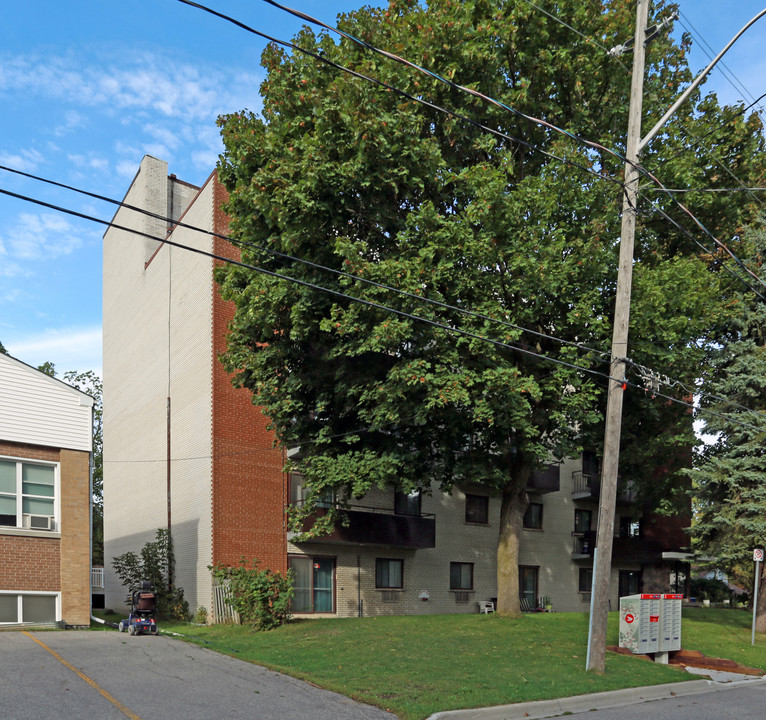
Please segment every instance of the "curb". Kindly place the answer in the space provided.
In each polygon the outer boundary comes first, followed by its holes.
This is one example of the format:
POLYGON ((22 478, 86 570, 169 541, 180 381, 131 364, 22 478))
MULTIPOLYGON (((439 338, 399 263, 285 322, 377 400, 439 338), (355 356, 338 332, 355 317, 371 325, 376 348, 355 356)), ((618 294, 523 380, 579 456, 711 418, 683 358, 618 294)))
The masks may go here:
POLYGON ((430 716, 427 720, 532 720, 560 715, 566 713, 571 714, 618 707, 674 697, 682 697, 727 690, 744 685, 766 684, 766 678, 723 683, 706 680, 698 680, 619 690, 550 700, 537 701, 490 707, 438 712, 430 716))

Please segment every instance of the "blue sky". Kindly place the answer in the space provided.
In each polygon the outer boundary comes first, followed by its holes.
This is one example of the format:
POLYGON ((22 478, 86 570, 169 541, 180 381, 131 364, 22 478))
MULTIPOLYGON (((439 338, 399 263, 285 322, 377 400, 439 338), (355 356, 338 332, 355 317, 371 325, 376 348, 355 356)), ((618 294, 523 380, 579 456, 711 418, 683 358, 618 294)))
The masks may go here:
MULTIPOLYGON (((4 9, 0 33, 0 164, 121 199, 146 152, 169 161, 169 171, 190 183, 201 184, 212 170, 221 147, 215 122, 217 114, 246 108, 259 110, 258 88, 263 76, 259 58, 265 42, 205 13, 172 0, 134 0, 126 2, 40 0, 35 3, 13 3, 4 9)), ((34 366, 50 360, 60 372, 101 368, 101 239, 103 227, 0 195, 0 340, 11 354, 34 366)), ((699 70, 707 64, 700 37, 717 53, 745 23, 764 7, 763 0, 682 0, 682 17, 674 32, 693 26, 695 43, 691 69, 699 70)), ((766 16, 750 29, 725 57, 725 63, 746 90, 734 87, 716 70, 707 86, 728 103, 744 99, 748 104, 766 90, 766 16)), ((289 41, 300 27, 300 21, 258 0, 208 0, 207 4, 267 33, 289 41)), ((0 188, 40 198, 109 220, 113 207, 0 171, 0 188)), ((331 23, 339 13, 361 6, 361 0, 291 0, 285 3, 331 23)))

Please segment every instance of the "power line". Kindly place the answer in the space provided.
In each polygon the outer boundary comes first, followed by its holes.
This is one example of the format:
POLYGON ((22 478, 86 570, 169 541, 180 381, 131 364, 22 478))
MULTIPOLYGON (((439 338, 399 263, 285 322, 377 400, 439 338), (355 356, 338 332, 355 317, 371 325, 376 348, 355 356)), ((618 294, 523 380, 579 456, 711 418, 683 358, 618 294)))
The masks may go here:
MULTIPOLYGON (((597 150, 602 150, 627 163, 626 158, 600 144, 575 135, 544 120, 531 116, 470 88, 458 84, 434 72, 392 53, 388 52, 300 11, 295 10, 272 0, 261 0, 264 2, 302 19, 334 32, 369 50, 416 70, 458 90, 480 98, 531 122, 546 127, 597 150)), ((700 229, 712 239, 714 243, 722 248, 748 273, 766 288, 766 283, 744 265, 728 247, 711 233, 688 208, 671 195, 669 195, 670 200, 690 216, 700 229)), ((246 27, 237 21, 222 15, 189 0, 178 0, 186 4, 192 5, 235 23, 241 27, 246 27)), ((660 187, 664 187, 660 180, 640 164, 632 163, 637 171, 644 174, 660 187)), ((739 181, 730 170, 726 169, 735 179, 739 181)), ((624 191, 624 185, 620 184, 624 191)))
POLYGON ((435 111, 466 122, 483 131, 505 140, 521 145, 550 158, 577 168, 602 180, 606 180, 622 187, 621 182, 605 174, 542 149, 531 143, 489 127, 469 117, 417 97, 385 82, 368 76, 334 62, 320 54, 311 51, 289 42, 278 39, 261 32, 231 17, 191 0, 177 0, 182 3, 196 8, 227 21, 246 31, 256 35, 276 44, 284 46, 313 58, 340 71, 362 80, 370 82, 409 100, 430 108, 435 111))
POLYGON ((170 226, 177 226, 227 241, 235 246, 263 251, 284 261, 294 262, 337 275, 344 278, 398 294, 411 299, 455 312, 470 317, 487 321, 544 339, 551 340, 597 355, 608 356, 609 352, 594 349, 583 344, 534 330, 483 314, 403 290, 287 254, 275 250, 262 245, 246 242, 226 235, 178 221, 142 208, 98 194, 2 165, 0 169, 15 174, 58 187, 109 203, 119 207, 143 214, 166 223, 170 226))
MULTIPOLYGON (((668 192, 669 199, 691 217, 698 226, 718 245, 725 251, 749 274, 766 287, 766 283, 740 261, 729 248, 709 232, 689 209, 675 199, 664 187, 657 177, 648 171, 641 164, 635 165, 638 171, 648 177, 658 186, 656 190, 668 192)), ((763 201, 752 193, 750 189, 723 163, 714 155, 711 149, 702 145, 702 141, 711 134, 721 128, 715 128, 701 138, 695 138, 698 145, 708 152, 715 162, 719 164, 733 179, 739 183, 742 189, 749 192, 756 202, 763 206, 763 201)), ((524 0, 530 5, 600 48, 607 49, 603 45, 585 35, 554 15, 544 10, 530 0, 524 0)), ((726 123, 744 113, 766 95, 766 92, 745 108, 732 115, 726 123)), ((690 150, 689 148, 677 153, 663 163, 667 162, 690 150)), ((683 128, 687 133, 692 134, 682 123, 683 128)), ((690 233, 684 230, 690 239, 693 239, 690 233)), ((683 229, 677 223, 672 222, 679 229, 683 229)), ((735 278, 742 279, 737 275, 732 273, 735 278)), ((753 289, 749 284, 745 283, 748 288, 753 289)), ((758 291, 753 291, 761 297, 758 291)), ((268 3, 272 0, 263 0, 268 3)), ((623 63, 623 68, 628 69, 623 63)), ((712 188, 709 192, 715 192, 712 188)))
MULTIPOLYGON (((232 265, 249 269, 268 276, 349 300, 360 304, 407 318, 431 326, 502 348, 514 351, 600 378, 642 389, 638 384, 630 382, 627 378, 616 379, 604 373, 532 351, 527 348, 517 346, 457 328, 361 298, 272 271, 250 264, 164 238, 77 211, 24 195, 0 188, 1 194, 66 214, 149 239, 232 265)), ((657 392, 657 396, 688 407, 695 407, 687 402, 657 392)), ((724 417, 706 409, 698 408, 698 412, 724 417)), ((766 417, 766 413, 750 411, 760 416, 766 417)), ((753 427, 738 421, 732 422, 748 427, 753 427)), ((343 434, 351 434, 362 430, 358 430, 343 434)), ((697 393, 701 398, 704 393, 697 393)))
POLYGON ((63 213, 153 240, 170 246, 179 248, 229 264, 245 268, 271 277, 352 301, 362 305, 387 312, 456 334, 491 344, 497 347, 551 362, 581 372, 609 379, 607 374, 535 352, 526 347, 514 345, 468 331, 368 300, 350 295, 334 289, 317 285, 313 283, 200 249, 185 245, 167 238, 158 237, 133 228, 120 225, 112 221, 108 221, 77 211, 24 195, 0 188, 0 194, 5 195, 63 213))
MULTIPOLYGON (((754 101, 754 97, 734 73, 728 67, 723 61, 720 61, 718 68, 721 73, 737 92, 741 92, 754 101)), ((701 34, 694 26, 689 18, 684 13, 679 12, 681 20, 688 32, 695 35, 700 41, 703 46, 702 50, 707 56, 710 61, 714 56, 711 46, 701 34)))

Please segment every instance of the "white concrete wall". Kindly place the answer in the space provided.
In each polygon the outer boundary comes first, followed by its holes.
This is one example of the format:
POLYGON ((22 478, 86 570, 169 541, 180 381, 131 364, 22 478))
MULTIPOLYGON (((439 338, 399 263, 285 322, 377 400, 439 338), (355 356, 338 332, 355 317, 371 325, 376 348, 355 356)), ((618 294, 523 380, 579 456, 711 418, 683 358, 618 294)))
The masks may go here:
MULTIPOLYGON (((111 570, 111 558, 128 551, 139 552, 144 543, 153 539, 158 528, 167 528, 167 397, 171 397, 171 511, 177 561, 176 584, 183 586, 192 608, 199 602, 195 574, 204 581, 208 574, 195 571, 210 562, 211 413, 212 405, 210 375, 211 339, 212 260, 110 227, 104 237, 104 522, 107 607, 118 608, 126 594, 111 570)), ((165 162, 146 156, 124 202, 164 215, 170 210, 169 194, 173 192, 173 214, 176 219, 195 192, 168 179, 165 162)), ((167 223, 121 208, 114 221, 165 238, 167 223)), ((185 216, 183 221, 210 229, 212 220, 210 193, 205 189, 185 216)), ((211 241, 208 236, 177 228, 172 239, 210 249, 211 241)))

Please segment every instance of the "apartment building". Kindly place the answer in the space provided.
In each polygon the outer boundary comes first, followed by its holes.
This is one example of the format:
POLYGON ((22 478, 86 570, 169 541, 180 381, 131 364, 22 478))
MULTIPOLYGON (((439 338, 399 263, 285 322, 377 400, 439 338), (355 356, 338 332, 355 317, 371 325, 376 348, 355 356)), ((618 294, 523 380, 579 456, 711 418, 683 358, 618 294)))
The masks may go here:
MULTIPOLYGON (((327 536, 299 543, 286 527, 286 505, 303 500, 301 478, 286 474, 287 457, 267 428, 268 421, 251 401, 250 392, 233 388, 219 361, 234 308, 219 297, 213 278, 216 256, 237 259, 237 250, 215 234, 226 235, 227 218, 220 208, 227 195, 213 173, 200 189, 167 174, 167 163, 146 155, 126 195, 125 204, 152 212, 149 216, 124 206, 115 214, 115 224, 142 234, 112 227, 104 235, 104 529, 108 608, 121 605, 125 592, 110 569, 110 559, 129 550, 138 551, 160 528, 171 527, 176 553, 176 579, 193 607, 214 608, 214 592, 208 566, 218 562, 235 564, 243 557, 279 571, 294 569, 296 594, 293 606, 296 614, 364 615, 477 612, 477 601, 496 597, 496 559, 500 498, 477 485, 404 497, 393 490, 374 490, 348 510, 348 523, 327 536)), ((533 609, 547 595, 556 610, 585 610, 588 606, 598 491, 594 462, 588 455, 551 466, 533 476, 520 556, 520 579, 525 605, 533 609)), ((641 527, 629 497, 623 493, 618 514, 611 596, 616 609, 618 596, 639 588, 665 590, 683 580, 683 536, 656 523, 641 527)))
POLYGON ((0 626, 55 624, 88 627, 90 620, 90 527, 92 424, 93 398, 82 392, 8 355, 0 354, 0 523, 0 626))

